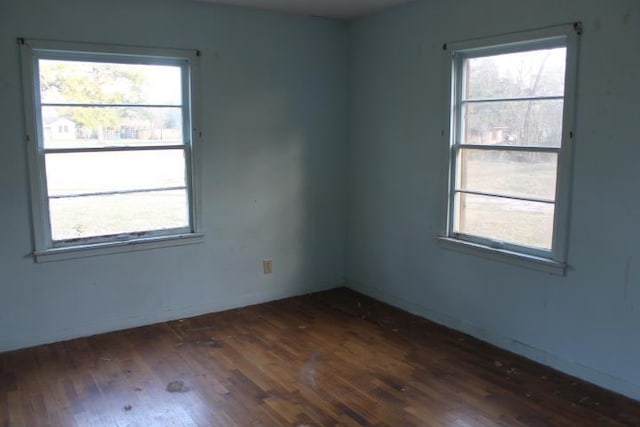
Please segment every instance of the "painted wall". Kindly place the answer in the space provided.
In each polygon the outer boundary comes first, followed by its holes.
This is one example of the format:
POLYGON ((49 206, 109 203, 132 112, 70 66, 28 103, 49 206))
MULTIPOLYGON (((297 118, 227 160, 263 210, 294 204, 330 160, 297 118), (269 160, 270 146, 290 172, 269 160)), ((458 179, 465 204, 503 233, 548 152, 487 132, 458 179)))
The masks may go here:
POLYGON ((0 4, 0 222, 0 351, 191 315, 333 287, 342 283, 346 216, 345 181, 347 34, 345 23, 176 0, 70 0, 51 2, 44 0, 3 0, 0 4), (21 81, 17 37, 201 49, 201 114, 204 139, 201 147, 203 224, 207 240, 202 244, 39 264, 32 262, 26 155, 23 128, 21 81), (262 275, 262 258, 273 258, 273 275, 262 275))
POLYGON ((543 0, 532 2, 501 0, 420 1, 358 21, 350 26, 349 103, 349 168, 347 276, 357 289, 513 351, 640 399, 640 341, 639 337, 640 315, 640 200, 638 196, 640 145, 638 126, 640 90, 640 3, 635 0, 543 0), (440 248, 435 239, 441 225, 446 168, 446 143, 440 135, 446 123, 446 68, 441 47, 446 42, 577 21, 583 21, 584 33, 580 42, 575 163, 568 277, 560 277, 440 248))

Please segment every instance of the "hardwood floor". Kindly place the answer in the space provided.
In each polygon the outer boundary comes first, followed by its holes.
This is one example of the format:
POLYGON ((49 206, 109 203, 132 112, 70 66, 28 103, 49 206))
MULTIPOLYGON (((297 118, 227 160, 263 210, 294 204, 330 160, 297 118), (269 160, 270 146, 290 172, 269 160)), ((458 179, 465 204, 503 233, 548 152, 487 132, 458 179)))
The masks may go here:
POLYGON ((346 289, 336 290, 208 315, 0 354, 0 426, 300 426, 561 426, 603 426, 640 425, 640 403, 619 396, 386 305, 346 289))

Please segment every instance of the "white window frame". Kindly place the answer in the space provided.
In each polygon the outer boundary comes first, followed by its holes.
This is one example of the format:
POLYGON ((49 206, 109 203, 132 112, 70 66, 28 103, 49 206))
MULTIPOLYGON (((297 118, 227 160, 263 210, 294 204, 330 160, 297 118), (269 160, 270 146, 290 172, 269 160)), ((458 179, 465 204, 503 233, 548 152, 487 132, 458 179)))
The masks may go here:
POLYGON ((25 121, 25 137, 27 148, 31 196, 33 255, 36 262, 52 261, 135 250, 199 243, 203 240, 200 219, 199 186, 199 163, 197 153, 197 142, 201 135, 197 118, 198 70, 198 58, 200 54, 198 50, 154 48, 27 39, 19 38, 22 65, 25 121), (51 152, 87 152, 114 151, 121 152, 140 149, 140 147, 119 147, 68 149, 44 149, 44 133, 41 111, 38 59, 77 60, 116 63, 180 66, 182 73, 182 93, 183 143, 169 146, 165 145, 146 146, 141 149, 184 149, 186 183, 189 205, 189 226, 180 228, 124 233, 115 235, 53 241, 51 231, 45 163, 45 154, 51 152))
MULTIPOLYGON (((443 247, 537 269, 554 274, 565 275, 567 269, 569 228, 570 224, 571 190, 573 155, 573 148, 575 140, 574 121, 578 43, 578 37, 582 32, 582 25, 578 22, 568 24, 471 40, 453 42, 443 45, 447 67, 447 103, 449 126, 442 132, 448 146, 446 163, 448 168, 443 226, 438 240, 443 247), (454 232, 455 185, 456 181, 458 152, 464 145, 460 144, 462 99, 462 77, 463 61, 468 58, 487 56, 566 46, 566 62, 563 103, 563 124, 560 148, 535 148, 527 147, 527 151, 552 152, 558 155, 556 175, 556 188, 552 243, 550 251, 502 242, 478 236, 462 234, 454 232)), ((489 150, 506 148, 502 146, 477 146, 472 147, 489 150)))

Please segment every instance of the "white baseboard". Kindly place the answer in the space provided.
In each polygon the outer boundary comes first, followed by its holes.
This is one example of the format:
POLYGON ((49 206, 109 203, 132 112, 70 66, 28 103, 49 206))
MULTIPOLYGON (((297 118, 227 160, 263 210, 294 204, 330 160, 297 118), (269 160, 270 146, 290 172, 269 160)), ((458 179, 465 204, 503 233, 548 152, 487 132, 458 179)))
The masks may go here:
POLYGON ((550 353, 491 331, 432 310, 419 304, 398 297, 380 289, 363 285, 352 281, 347 281, 346 286, 356 291, 439 324, 464 333, 491 344, 557 370, 634 399, 640 400, 640 386, 595 369, 550 353))

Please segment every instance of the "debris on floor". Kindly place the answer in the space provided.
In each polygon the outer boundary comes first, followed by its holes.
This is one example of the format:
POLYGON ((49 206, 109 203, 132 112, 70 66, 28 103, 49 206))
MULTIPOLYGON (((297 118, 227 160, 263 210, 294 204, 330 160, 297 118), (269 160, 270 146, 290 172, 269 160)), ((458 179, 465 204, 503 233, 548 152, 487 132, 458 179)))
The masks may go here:
POLYGON ((138 392, 142 391, 142 388, 140 387, 136 387, 135 386, 134 391, 138 392))
POLYGON ((184 382, 180 380, 175 380, 177 381, 172 381, 167 384, 166 389, 169 392, 184 392, 189 391, 189 387, 185 386, 184 382))
POLYGON ((125 411, 130 411, 132 409, 132 405, 125 405, 124 408, 125 411))
POLYGON ((222 345, 218 340, 212 338, 207 340, 203 340, 195 341, 196 346, 197 345, 205 345, 207 346, 219 348, 223 346, 222 345))
POLYGON ((195 332, 199 331, 210 330, 215 328, 215 326, 203 326, 201 327, 193 327, 185 329, 185 332, 195 332))
POLYGON ((315 368, 320 359, 319 353, 313 353, 311 357, 303 367, 300 373, 301 378, 303 382, 309 385, 314 389, 316 389, 317 385, 316 379, 317 373, 315 368))
POLYGON ((187 340, 176 343, 176 347, 179 347, 185 345, 207 346, 212 347, 219 348, 223 347, 223 343, 217 339, 211 338, 212 339, 200 340, 194 340, 196 341, 187 340))

